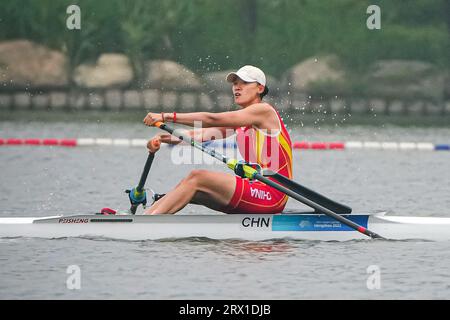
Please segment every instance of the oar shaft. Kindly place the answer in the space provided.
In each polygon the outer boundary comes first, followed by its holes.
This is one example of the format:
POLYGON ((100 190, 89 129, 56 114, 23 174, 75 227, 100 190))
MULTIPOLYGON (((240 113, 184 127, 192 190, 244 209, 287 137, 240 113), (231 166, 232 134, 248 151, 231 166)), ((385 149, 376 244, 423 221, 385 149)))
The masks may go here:
POLYGON ((258 173, 254 175, 256 179, 284 193, 300 202, 304 203, 320 212, 325 214, 354 229, 364 234, 373 238, 382 238, 381 236, 371 231, 364 227, 359 225, 348 219, 320 205, 281 185, 258 173))
POLYGON ((138 192, 142 192, 150 169, 153 161, 154 159, 154 153, 150 152, 146 161, 140 180, 136 189, 138 192))
POLYGON ((263 177, 269 177, 272 181, 276 181, 278 183, 300 195, 307 199, 328 209, 335 213, 342 214, 349 214, 353 211, 351 208, 345 205, 339 203, 326 197, 325 196, 314 191, 278 173, 268 170, 263 170, 263 177))
POLYGON ((156 153, 150 152, 147 158, 143 171, 141 175, 140 180, 136 188, 132 188, 131 190, 126 190, 127 193, 129 193, 129 197, 131 204, 130 210, 131 214, 135 214, 139 205, 141 204, 145 205, 147 201, 146 197, 146 193, 144 189, 144 186, 153 161, 156 153))
POLYGON ((185 133, 180 130, 175 130, 164 123, 160 122, 156 122, 155 126, 171 134, 180 140, 190 144, 191 146, 200 150, 206 153, 220 161, 224 162, 226 165, 227 161, 227 157, 217 152, 213 149, 209 148, 198 142, 189 135, 185 133))

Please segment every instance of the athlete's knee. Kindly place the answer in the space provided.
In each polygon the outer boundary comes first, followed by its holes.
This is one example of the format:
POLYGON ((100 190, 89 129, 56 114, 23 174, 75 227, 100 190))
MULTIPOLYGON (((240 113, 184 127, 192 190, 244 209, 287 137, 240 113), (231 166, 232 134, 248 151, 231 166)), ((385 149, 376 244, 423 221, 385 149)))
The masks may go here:
POLYGON ((195 185, 193 186, 198 186, 203 185, 205 180, 207 176, 208 171, 207 170, 195 169, 197 170, 192 170, 188 176, 184 179, 185 181, 186 182, 195 185))

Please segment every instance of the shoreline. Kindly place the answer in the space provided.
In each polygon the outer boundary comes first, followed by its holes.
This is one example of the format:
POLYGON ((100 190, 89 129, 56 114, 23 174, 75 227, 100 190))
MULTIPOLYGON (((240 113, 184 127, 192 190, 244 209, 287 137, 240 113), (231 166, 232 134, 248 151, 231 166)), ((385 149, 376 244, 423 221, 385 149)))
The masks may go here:
MULTIPOLYGON (((310 113, 295 111, 280 110, 281 115, 286 118, 286 122, 291 125, 295 123, 297 127, 331 127, 338 128, 358 125, 363 126, 373 126, 379 128, 390 126, 409 127, 448 127, 450 122, 450 116, 432 115, 425 116, 417 115, 388 115, 372 113, 363 115, 359 114, 337 113, 333 114, 317 113, 310 113)), ((98 111, 100 110, 82 111, 44 110, 0 110, 0 122, 65 122, 102 123, 106 122, 121 123, 130 123, 141 122, 147 111, 145 110, 121 111, 98 111)))

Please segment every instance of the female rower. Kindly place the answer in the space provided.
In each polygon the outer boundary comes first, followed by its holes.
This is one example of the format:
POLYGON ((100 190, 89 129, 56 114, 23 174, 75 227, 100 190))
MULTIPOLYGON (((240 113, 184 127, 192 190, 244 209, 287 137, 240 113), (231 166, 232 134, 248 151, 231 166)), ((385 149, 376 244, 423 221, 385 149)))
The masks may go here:
MULTIPOLYGON (((202 129, 189 131, 190 135, 195 139, 203 142, 212 136, 211 132, 222 132, 222 139, 231 132, 236 134, 236 141, 240 152, 245 162, 256 163, 263 169, 269 169, 292 179, 292 147, 290 137, 280 116, 273 106, 261 100, 268 92, 265 73, 260 69, 253 66, 247 65, 227 75, 226 80, 231 83, 235 102, 241 109, 237 111, 232 111, 217 113, 200 112, 188 113, 148 113, 144 120, 145 125, 151 126, 157 122, 172 122, 194 127, 194 123, 202 123, 202 129)), ((205 170, 194 170, 172 190, 145 210, 145 214, 173 214, 184 208, 189 203, 200 204, 217 211, 228 213, 246 213, 267 214, 280 213, 285 207, 288 197, 283 193, 259 181, 254 181, 235 175, 205 170)), ((160 142, 173 144, 180 143, 167 134, 159 134, 150 140, 147 146, 150 152, 156 152, 159 148, 160 142)))

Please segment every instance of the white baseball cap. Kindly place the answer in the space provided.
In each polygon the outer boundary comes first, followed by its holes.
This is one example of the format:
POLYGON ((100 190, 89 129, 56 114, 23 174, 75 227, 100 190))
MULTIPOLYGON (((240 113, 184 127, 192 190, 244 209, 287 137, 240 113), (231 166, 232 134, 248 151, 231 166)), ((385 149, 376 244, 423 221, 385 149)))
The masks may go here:
POLYGON ((238 71, 229 73, 225 79, 229 82, 233 82, 238 78, 246 82, 257 82, 262 85, 266 86, 266 77, 263 71, 260 69, 254 66, 248 65, 244 65, 246 66, 241 67, 238 71))

